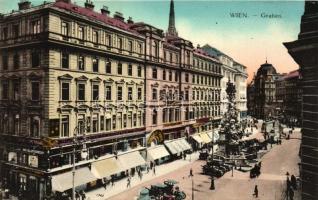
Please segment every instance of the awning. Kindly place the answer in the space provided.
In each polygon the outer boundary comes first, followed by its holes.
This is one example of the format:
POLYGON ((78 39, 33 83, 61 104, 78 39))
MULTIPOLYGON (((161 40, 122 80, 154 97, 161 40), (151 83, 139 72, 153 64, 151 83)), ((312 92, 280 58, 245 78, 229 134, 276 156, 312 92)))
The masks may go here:
POLYGON ((124 171, 138 166, 145 165, 146 163, 146 162, 143 158, 139 152, 140 151, 133 151, 135 152, 131 152, 118 156, 118 160, 120 161, 122 167, 122 171, 124 171))
POLYGON ((92 172, 97 178, 101 179, 101 178, 110 176, 114 174, 116 174, 122 171, 121 169, 122 169, 121 163, 113 157, 110 158, 95 162, 92 163, 92 168, 91 166, 92 172))
MULTIPOLYGON (((52 189, 53 191, 64 192, 64 191, 69 189, 72 188, 73 184, 73 175, 72 171, 70 171, 68 172, 52 176, 52 189)), ((91 182, 96 180, 96 178, 91 172, 88 167, 86 167, 84 168, 76 169, 75 174, 75 179, 74 183, 75 187, 91 182)))
POLYGON ((201 133, 200 136, 202 139, 204 143, 209 143, 213 140, 206 134, 208 133, 201 133))
POLYGON ((173 141, 168 141, 170 142, 166 142, 164 143, 165 145, 168 149, 172 155, 177 154, 181 151, 180 150, 178 146, 175 145, 173 141))
POLYGON ((147 161, 153 161, 170 155, 169 153, 163 145, 157 145, 157 146, 150 148, 147 149, 147 161))
POLYGON ((183 139, 179 139, 177 142, 183 147, 183 151, 190 150, 191 148, 190 144, 187 142, 185 138, 181 138, 183 139))
POLYGON ((216 142, 219 138, 220 137, 218 132, 216 131, 214 131, 214 134, 212 131, 207 133, 210 138, 212 139, 214 136, 214 140, 212 141, 216 142))
POLYGON ((197 134, 191 136, 194 140, 200 144, 200 143, 204 143, 204 142, 201 137, 197 134))

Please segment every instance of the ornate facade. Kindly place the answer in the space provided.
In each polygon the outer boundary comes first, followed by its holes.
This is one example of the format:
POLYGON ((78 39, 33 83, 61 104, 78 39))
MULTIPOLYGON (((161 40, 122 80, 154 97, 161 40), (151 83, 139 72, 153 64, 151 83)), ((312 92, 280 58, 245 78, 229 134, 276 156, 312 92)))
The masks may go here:
MULTIPOLYGON (((38 6, 31 6, 29 1, 19 2, 19 10, 0 16, 0 49, 1 53, 0 60, 0 121, 1 138, 0 151, 2 180, 14 195, 22 188, 24 195, 32 195, 32 199, 42 199, 53 190, 61 190, 70 188, 54 188, 54 182, 71 170, 73 161, 72 153, 75 145, 75 158, 76 166, 91 174, 90 169, 97 171, 97 179, 103 177, 98 170, 105 158, 120 159, 129 153, 139 152, 143 155, 149 146, 184 137, 212 129, 211 121, 220 119, 221 64, 216 57, 210 56, 201 49, 194 49, 191 42, 177 36, 174 24, 174 6, 172 0, 168 33, 164 34, 162 30, 143 22, 136 23, 130 18, 126 21, 121 13, 116 12, 112 18, 106 6, 99 13, 94 11, 94 4, 88 0, 83 7, 74 4, 69 0, 56 0, 55 2, 42 4, 38 6)), ((96 180, 90 180, 89 187, 94 187, 96 180)))

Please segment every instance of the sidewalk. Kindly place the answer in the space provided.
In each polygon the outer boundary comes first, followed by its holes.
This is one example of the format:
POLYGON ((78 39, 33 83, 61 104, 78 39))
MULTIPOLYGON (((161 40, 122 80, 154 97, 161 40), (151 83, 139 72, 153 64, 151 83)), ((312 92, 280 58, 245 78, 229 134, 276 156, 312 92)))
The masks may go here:
MULTIPOLYGON (((186 160, 181 159, 171 162, 163 164, 156 166, 156 175, 154 175, 152 170, 150 170, 148 174, 146 171, 141 172, 143 173, 142 180, 140 180, 137 174, 133 177, 131 179, 131 188, 138 185, 158 177, 169 173, 189 164, 193 163, 194 161, 198 160, 199 154, 200 153, 196 152, 189 155, 188 154, 186 160), (191 156, 191 160, 190 162, 190 158, 191 156)), ((125 191, 127 190, 127 178, 123 178, 123 179, 116 181, 114 186, 108 185, 106 191, 104 187, 101 187, 86 193, 87 200, 103 200, 125 191)))

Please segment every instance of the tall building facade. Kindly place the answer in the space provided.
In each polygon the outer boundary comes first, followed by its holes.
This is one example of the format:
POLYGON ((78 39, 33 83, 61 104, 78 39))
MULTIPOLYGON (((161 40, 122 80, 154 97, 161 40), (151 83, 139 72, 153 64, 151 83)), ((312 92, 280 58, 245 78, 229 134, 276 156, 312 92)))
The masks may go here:
POLYGON ((0 48, 1 52, 0 61, 0 130, 1 142, 0 146, 1 178, 12 194, 17 194, 18 190, 22 190, 24 195, 36 199, 42 199, 53 191, 64 192, 72 187, 71 182, 67 182, 60 188, 58 183, 65 177, 71 180, 72 163, 76 163, 77 175, 87 178, 75 186, 88 183, 86 187, 95 187, 101 178, 115 174, 119 174, 143 164, 147 158, 140 155, 146 155, 150 146, 164 144, 184 137, 190 142, 193 135, 197 135, 212 129, 213 122, 220 120, 221 62, 216 58, 209 55, 202 49, 193 47, 191 42, 179 37, 175 28, 174 2, 171 1, 169 25, 167 33, 151 25, 140 22, 136 24, 130 17, 126 22, 122 13, 116 12, 111 17, 107 7, 103 7, 100 13, 96 12, 92 1, 86 1, 84 8, 76 5, 69 0, 59 0, 34 7, 28 0, 19 2, 19 10, 0 16, 0 48), (117 166, 117 169, 105 169, 105 166, 117 166), (119 167, 118 161, 126 164, 119 167))
POLYGON ((239 112, 239 118, 245 118, 247 115, 247 81, 248 75, 246 70, 246 66, 243 65, 235 61, 234 59, 215 48, 207 44, 202 47, 209 55, 213 56, 218 58, 222 64, 222 73, 223 77, 221 80, 221 115, 227 112, 228 108, 228 102, 226 90, 228 82, 232 82, 235 85, 236 89, 235 104, 236 108, 239 112))
POLYGON ((318 195, 318 155, 317 151, 318 147, 318 86, 317 82, 318 72, 318 61, 317 57, 318 47, 318 1, 305 1, 305 10, 301 20, 301 27, 298 39, 292 42, 284 43, 289 53, 299 65, 302 78, 301 82, 302 94, 302 132, 301 155, 300 172, 302 191, 302 200, 309 200, 316 199, 318 195))
POLYGON ((270 118, 277 115, 278 111, 276 105, 276 95, 275 82, 279 77, 280 76, 276 71, 276 70, 272 64, 268 63, 267 64, 267 60, 266 63, 262 64, 258 70, 255 76, 253 81, 254 87, 253 92, 254 90, 254 111, 251 111, 254 113, 254 117, 262 119, 265 119, 270 118))

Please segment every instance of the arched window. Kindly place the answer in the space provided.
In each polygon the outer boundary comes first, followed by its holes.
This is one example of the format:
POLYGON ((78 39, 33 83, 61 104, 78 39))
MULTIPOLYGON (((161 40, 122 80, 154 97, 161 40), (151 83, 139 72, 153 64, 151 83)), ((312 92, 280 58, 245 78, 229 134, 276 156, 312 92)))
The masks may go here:
POLYGON ((157 124, 157 110, 155 109, 153 109, 152 116, 152 124, 155 125, 157 124))

